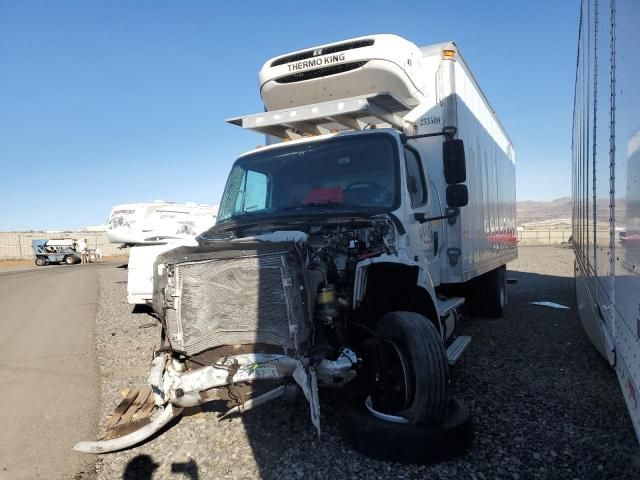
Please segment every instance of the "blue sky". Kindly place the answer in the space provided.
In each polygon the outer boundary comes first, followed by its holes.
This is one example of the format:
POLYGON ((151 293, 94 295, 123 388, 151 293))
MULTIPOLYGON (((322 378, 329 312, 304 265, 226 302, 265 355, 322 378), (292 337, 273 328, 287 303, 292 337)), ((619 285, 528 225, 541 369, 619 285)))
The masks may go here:
POLYGON ((454 39, 513 140, 517 157, 518 199, 549 200, 570 194, 570 139, 579 6, 577 1, 429 1, 413 2, 369 1, 275 2, 143 2, 21 2, 0 2, 0 230, 73 228, 104 223, 113 204, 160 199, 218 204, 229 168, 236 156, 264 141, 261 136, 226 124, 223 119, 262 110, 256 74, 267 58, 294 50, 371 33, 396 33, 420 45, 454 39))

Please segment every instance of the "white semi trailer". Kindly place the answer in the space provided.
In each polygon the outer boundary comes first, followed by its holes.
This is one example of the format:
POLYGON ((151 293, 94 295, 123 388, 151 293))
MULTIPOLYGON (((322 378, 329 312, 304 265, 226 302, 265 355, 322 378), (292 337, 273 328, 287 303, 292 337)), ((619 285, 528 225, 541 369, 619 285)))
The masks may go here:
POLYGON ((230 123, 268 135, 270 145, 243 154, 231 168, 215 227, 198 236, 198 247, 183 247, 159 255, 155 268, 153 305, 164 325, 163 347, 153 361, 149 379, 156 411, 148 427, 120 437, 116 425, 106 441, 78 443, 76 450, 97 453, 128 447, 156 431, 187 407, 215 399, 227 400, 231 412, 242 411, 300 388, 309 402, 312 422, 320 433, 318 387, 352 386, 343 407, 342 429, 353 447, 375 457, 421 463, 459 454, 470 446, 471 428, 468 409, 450 395, 449 365, 454 365, 471 339, 456 334, 458 310, 466 300, 470 312, 499 317, 506 302, 505 265, 516 258, 515 169, 513 145, 453 41, 420 48, 395 35, 372 35, 286 54, 267 61, 259 73, 260 89, 266 112, 231 119, 230 123))
POLYGON ((614 0, 608 1, 582 0, 573 122, 573 243, 576 257, 575 270, 577 299, 580 318, 591 341, 616 371, 636 433, 640 438, 640 83, 638 79, 640 60, 637 49, 640 42, 640 3, 635 0, 614 0))

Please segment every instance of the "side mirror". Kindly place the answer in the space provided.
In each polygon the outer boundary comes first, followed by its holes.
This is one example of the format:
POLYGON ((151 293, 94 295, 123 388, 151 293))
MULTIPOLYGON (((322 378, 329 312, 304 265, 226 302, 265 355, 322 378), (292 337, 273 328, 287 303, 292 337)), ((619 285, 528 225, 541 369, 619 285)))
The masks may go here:
POLYGON ((466 181, 466 164, 464 146, 463 141, 459 139, 451 139, 453 140, 448 140, 443 143, 443 158, 445 179, 447 184, 451 184, 462 183, 466 181))
POLYGON ((446 195, 447 205, 451 207, 465 207, 468 203, 468 190, 466 185, 460 184, 454 185, 449 185, 446 190, 446 195))

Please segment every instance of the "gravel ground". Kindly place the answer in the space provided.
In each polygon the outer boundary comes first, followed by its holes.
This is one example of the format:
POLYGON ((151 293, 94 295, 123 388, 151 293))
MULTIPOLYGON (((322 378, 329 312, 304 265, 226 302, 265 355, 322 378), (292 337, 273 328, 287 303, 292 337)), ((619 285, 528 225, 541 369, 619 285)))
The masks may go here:
MULTIPOLYGON (((136 449, 98 457, 96 464, 97 479, 128 478, 152 479, 294 478, 349 478, 398 479, 421 478, 518 479, 541 478, 566 479, 640 478, 640 452, 615 375, 592 348, 578 320, 573 300, 572 251, 557 247, 521 247, 519 260, 510 265, 508 277, 518 279, 517 285, 509 285, 509 303, 503 319, 464 318, 460 333, 472 335, 473 341, 453 373, 455 392, 470 405, 476 429, 474 449, 463 458, 432 466, 403 465, 372 460, 352 451, 341 439, 336 428, 338 417, 332 394, 322 395, 323 436, 318 440, 311 425, 306 405, 274 402, 231 420, 219 421, 213 407, 191 412, 162 434, 136 449), (570 311, 530 305, 537 300, 547 300, 571 306, 570 311)), ((101 376, 101 430, 125 388, 144 382, 153 348, 158 344, 160 329, 155 319, 144 313, 134 314, 126 303, 126 270, 116 268, 102 271, 96 337, 101 376)))

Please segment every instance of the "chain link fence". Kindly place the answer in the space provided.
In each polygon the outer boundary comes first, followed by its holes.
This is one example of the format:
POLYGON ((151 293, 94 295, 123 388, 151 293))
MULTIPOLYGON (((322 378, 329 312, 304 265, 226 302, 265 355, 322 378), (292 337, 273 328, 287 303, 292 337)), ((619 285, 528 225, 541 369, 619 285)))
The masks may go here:
POLYGON ((571 238, 571 229, 524 229, 518 231, 518 245, 527 246, 557 245, 569 243, 571 238))

